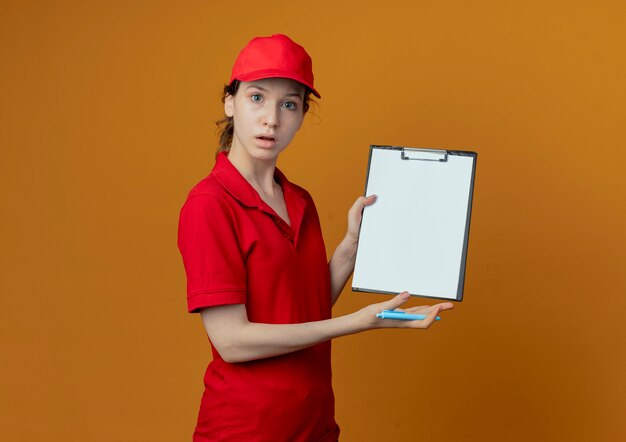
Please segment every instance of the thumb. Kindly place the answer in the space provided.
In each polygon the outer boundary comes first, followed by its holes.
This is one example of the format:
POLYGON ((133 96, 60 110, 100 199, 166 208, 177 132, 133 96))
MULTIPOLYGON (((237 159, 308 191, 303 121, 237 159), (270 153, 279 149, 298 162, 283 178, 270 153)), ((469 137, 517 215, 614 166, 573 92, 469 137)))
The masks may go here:
POLYGON ((399 307, 403 304, 410 298, 410 294, 405 291, 399 294, 390 300, 380 304, 384 310, 393 310, 399 307))

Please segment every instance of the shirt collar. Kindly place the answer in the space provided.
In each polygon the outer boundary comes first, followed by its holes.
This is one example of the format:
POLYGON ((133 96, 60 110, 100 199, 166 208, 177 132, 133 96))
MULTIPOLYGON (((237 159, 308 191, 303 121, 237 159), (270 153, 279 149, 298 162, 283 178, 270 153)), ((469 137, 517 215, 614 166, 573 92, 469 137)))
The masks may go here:
POLYGON ((262 200, 256 191, 241 174, 229 160, 226 152, 220 152, 217 157, 215 165, 211 173, 222 185, 238 202, 247 207, 259 207, 262 200))
MULTIPOLYGON (((266 212, 275 218, 279 216, 263 201, 257 192, 229 160, 226 152, 220 152, 217 157, 216 163, 211 173, 222 185, 240 204, 251 208, 255 207, 262 211, 266 212)), ((274 177, 281 186, 287 209, 289 214, 293 239, 297 241, 300 226, 303 218, 306 205, 306 201, 300 188, 291 183, 283 173, 276 167, 274 177)))
MULTIPOLYGON (((267 205, 261 198, 259 194, 230 161, 226 152, 220 152, 211 173, 234 198, 246 207, 257 207, 263 210, 267 205)), ((283 190, 283 195, 285 198, 285 203, 289 210, 290 202, 297 199, 299 203, 304 202, 304 198, 300 189, 289 181, 285 175, 277 167, 274 171, 274 178, 283 190)), ((292 217, 291 210, 288 217, 292 217)))

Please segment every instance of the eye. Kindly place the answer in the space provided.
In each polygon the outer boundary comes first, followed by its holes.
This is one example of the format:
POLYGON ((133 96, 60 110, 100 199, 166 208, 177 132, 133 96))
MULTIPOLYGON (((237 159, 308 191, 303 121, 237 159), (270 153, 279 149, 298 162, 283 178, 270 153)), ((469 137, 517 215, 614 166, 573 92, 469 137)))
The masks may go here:
POLYGON ((297 104, 292 101, 287 101, 283 103, 283 107, 290 110, 296 110, 297 108, 297 104))
POLYGON ((262 100, 262 96, 259 94, 252 94, 250 97, 253 102, 261 102, 262 100))

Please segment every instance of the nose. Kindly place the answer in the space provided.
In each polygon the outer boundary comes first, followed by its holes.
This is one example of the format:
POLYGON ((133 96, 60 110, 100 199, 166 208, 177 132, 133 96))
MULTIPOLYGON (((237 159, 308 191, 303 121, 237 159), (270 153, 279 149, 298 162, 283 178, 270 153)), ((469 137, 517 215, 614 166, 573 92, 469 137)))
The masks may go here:
POLYGON ((271 127, 277 127, 278 125, 278 111, 276 107, 277 106, 267 106, 266 111, 264 114, 264 118, 263 122, 264 126, 271 127))

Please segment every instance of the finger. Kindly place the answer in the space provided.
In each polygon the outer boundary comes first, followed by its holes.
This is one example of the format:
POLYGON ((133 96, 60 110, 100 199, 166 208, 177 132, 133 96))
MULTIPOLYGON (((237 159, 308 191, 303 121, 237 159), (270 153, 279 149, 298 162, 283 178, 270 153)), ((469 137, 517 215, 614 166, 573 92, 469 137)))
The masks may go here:
POLYGON ((418 312, 425 313, 424 310, 426 310, 430 311, 431 308, 438 307, 440 312, 446 310, 448 310, 454 308, 454 304, 447 302, 446 303, 442 303, 436 304, 432 306, 428 305, 425 305, 408 308, 406 310, 407 313, 416 313, 418 312))
POLYGON ((421 306, 416 306, 408 308, 406 310, 407 313, 414 313, 430 308, 430 306, 428 305, 423 305, 421 306))
POLYGON ((379 304, 382 310, 392 310, 396 309, 406 302, 410 298, 410 294, 405 291, 397 295, 389 301, 384 302, 379 304))
POLYGON ((454 304, 450 302, 446 302, 444 303, 440 303, 435 305, 435 306, 440 308, 440 311, 453 309, 454 308, 454 304))
POLYGON ((437 316, 441 309, 437 306, 433 306, 431 311, 427 314, 426 318, 419 324, 420 328, 429 328, 435 321, 437 316))
POLYGON ((354 212, 359 213, 363 210, 363 208, 372 204, 376 201, 376 195, 371 195, 366 197, 362 196, 358 197, 353 205, 350 210, 354 212))
POLYGON ((368 206, 374 203, 377 199, 377 195, 370 195, 366 197, 360 197, 361 202, 363 205, 364 206, 368 206))

